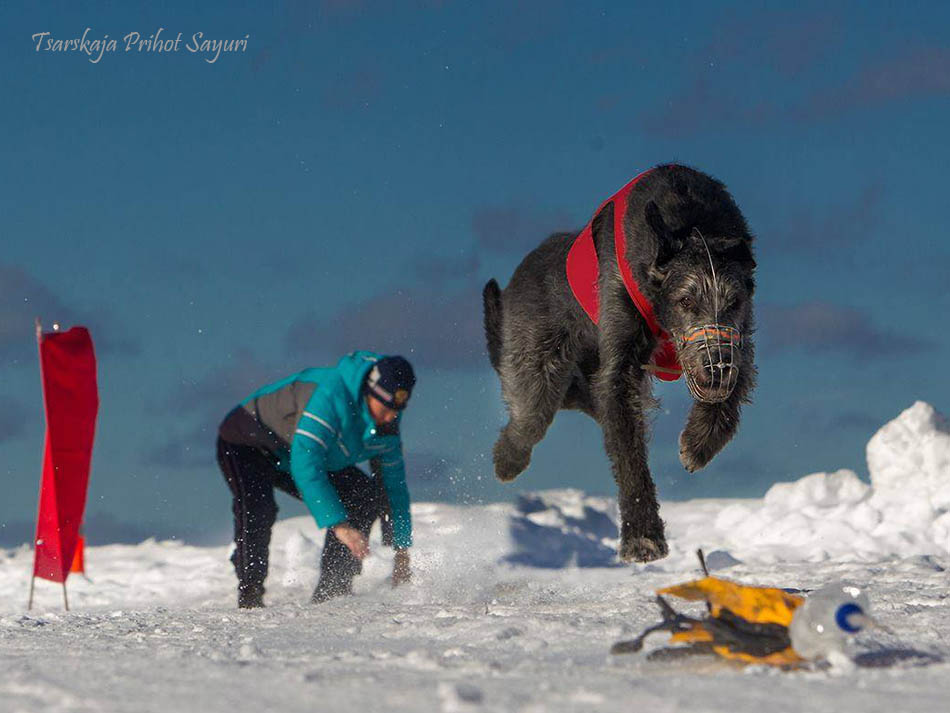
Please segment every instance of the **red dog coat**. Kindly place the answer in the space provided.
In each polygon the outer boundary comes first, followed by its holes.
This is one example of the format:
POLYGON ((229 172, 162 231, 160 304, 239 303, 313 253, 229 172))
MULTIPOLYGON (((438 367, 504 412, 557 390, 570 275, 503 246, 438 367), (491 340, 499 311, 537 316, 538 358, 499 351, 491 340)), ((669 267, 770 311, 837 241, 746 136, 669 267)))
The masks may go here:
MULTIPOLYGON (((629 193, 642 178, 649 174, 649 170, 638 175, 599 207, 595 216, 609 203, 614 202, 614 238, 616 257, 621 275, 628 294, 657 340, 657 346, 652 356, 656 377, 666 381, 676 381, 682 373, 671 337, 657 323, 651 304, 640 291, 634 278, 630 264, 626 259, 626 238, 623 228, 623 220, 626 213, 629 193)), ((592 233, 592 218, 575 240, 568 254, 566 268, 569 285, 576 299, 595 324, 599 323, 599 266, 592 233)))

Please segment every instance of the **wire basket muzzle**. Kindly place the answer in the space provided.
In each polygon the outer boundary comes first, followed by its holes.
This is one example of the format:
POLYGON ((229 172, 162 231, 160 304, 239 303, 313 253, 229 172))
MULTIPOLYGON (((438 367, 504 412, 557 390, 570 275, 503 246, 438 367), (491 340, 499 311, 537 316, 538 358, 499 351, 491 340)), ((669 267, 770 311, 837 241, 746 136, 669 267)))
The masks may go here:
POLYGON ((741 333, 733 327, 717 324, 712 324, 693 328, 684 335, 680 348, 681 358, 688 388, 694 399, 706 403, 718 403, 727 399, 735 388, 739 374, 738 353, 741 343, 741 333))

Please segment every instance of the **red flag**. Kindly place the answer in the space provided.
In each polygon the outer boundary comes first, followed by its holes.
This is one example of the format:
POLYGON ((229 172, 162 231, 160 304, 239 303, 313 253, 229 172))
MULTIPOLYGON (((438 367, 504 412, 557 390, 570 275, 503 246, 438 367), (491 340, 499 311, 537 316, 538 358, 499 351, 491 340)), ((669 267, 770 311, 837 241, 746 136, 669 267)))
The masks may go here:
POLYGON ((75 327, 66 332, 41 333, 38 325, 37 332, 46 419, 46 434, 35 543, 34 576, 58 582, 65 582, 75 555, 85 504, 98 404, 95 355, 91 338, 86 327, 75 327))
POLYGON ((84 565, 84 537, 79 535, 72 562, 70 569, 70 573, 76 573, 85 574, 84 565))

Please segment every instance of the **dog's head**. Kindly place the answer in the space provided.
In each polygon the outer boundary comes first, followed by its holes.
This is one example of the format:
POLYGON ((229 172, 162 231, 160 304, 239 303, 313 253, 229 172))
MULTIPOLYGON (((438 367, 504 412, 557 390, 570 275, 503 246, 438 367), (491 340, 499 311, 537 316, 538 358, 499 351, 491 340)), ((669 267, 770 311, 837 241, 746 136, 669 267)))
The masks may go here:
POLYGON ((750 361, 751 349, 744 348, 743 342, 751 336, 755 262, 750 247, 751 237, 744 228, 744 221, 727 234, 717 225, 686 225, 672 229, 663 218, 656 204, 651 201, 645 207, 645 217, 653 241, 652 260, 644 265, 648 284, 646 292, 653 305, 658 322, 672 336, 690 393, 698 400, 713 403, 726 400, 736 385, 740 369, 753 367, 745 362, 750 361))

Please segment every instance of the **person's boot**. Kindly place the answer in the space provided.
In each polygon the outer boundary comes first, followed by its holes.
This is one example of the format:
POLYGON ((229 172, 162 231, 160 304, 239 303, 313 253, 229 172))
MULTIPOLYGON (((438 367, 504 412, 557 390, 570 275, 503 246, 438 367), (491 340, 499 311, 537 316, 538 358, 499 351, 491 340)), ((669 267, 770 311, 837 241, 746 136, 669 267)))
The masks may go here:
POLYGON ((247 584, 240 584, 238 590, 238 607, 242 609, 260 608, 264 607, 263 595, 265 590, 263 584, 259 583, 249 583, 247 584))
POLYGON ((322 575, 318 584, 312 595, 311 602, 317 604, 339 596, 349 595, 353 595, 352 582, 352 578, 329 578, 322 575))

